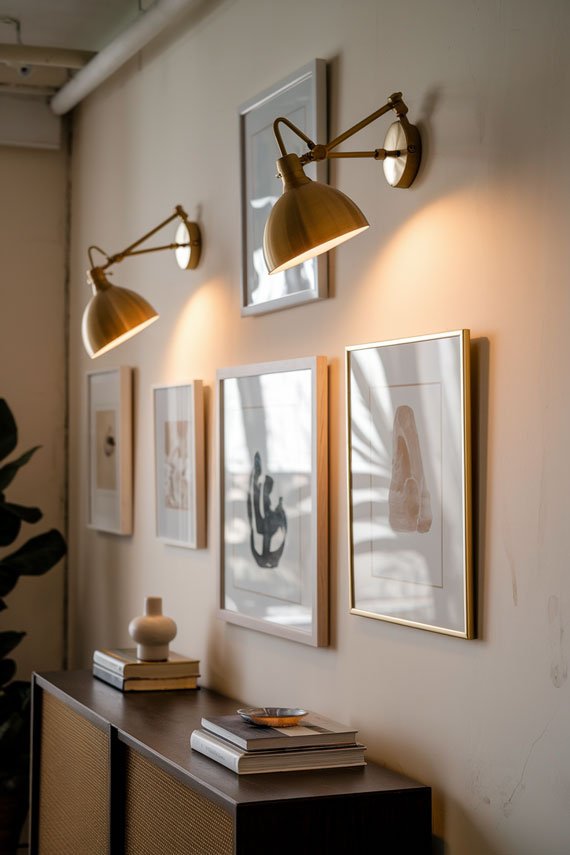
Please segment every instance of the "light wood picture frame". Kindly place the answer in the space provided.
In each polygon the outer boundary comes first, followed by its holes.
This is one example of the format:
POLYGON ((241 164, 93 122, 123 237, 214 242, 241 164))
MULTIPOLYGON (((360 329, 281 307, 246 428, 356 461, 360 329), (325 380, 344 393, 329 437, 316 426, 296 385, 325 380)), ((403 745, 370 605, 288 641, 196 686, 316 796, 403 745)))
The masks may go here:
POLYGON ((464 330, 356 346, 346 348, 348 469, 350 549, 350 611, 355 614, 470 639, 475 635, 472 552, 469 330, 464 330))
POLYGON ((94 529, 120 535, 131 535, 133 530, 133 464, 132 367, 122 366, 117 369, 87 373, 88 451, 89 489, 88 526, 94 529))
POLYGON ((156 528, 157 537, 166 544, 195 549, 205 548, 206 543, 205 462, 203 385, 201 380, 194 380, 190 383, 153 387, 153 411, 154 425, 156 528))
POLYGON ((217 414, 219 458, 220 544, 220 616, 229 622, 314 646, 328 645, 328 557, 327 358, 318 356, 218 370, 217 414))
MULTIPOLYGON (((281 273, 269 275, 263 256, 263 232, 270 211, 282 192, 282 183, 276 172, 276 160, 281 156, 273 131, 273 121, 280 116, 288 118, 316 143, 327 139, 326 60, 316 59, 240 106, 239 113, 241 176, 242 253, 242 315, 257 315, 323 299, 328 296, 327 273, 327 253, 281 273)), ((285 126, 282 132, 287 151, 301 155, 306 149, 306 144, 285 126)), ((308 177, 325 183, 328 179, 328 160, 323 160, 304 167, 308 177)))

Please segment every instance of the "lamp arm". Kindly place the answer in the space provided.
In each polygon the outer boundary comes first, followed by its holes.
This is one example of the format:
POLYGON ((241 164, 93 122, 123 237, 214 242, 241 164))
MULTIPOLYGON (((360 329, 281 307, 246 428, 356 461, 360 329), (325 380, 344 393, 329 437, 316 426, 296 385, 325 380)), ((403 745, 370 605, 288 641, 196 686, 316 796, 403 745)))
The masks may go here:
POLYGON ((93 262, 92 254, 92 250, 96 250, 102 254, 108 260, 108 256, 99 246, 95 245, 88 246, 88 256, 91 269, 95 266, 93 262))
POLYGON ((393 109, 400 118, 406 114, 408 109, 402 100, 402 93, 393 93, 389 98, 387 103, 371 114, 325 145, 327 156, 329 156, 329 152, 342 142, 352 136, 371 123, 393 109))
POLYGON ((288 119, 284 117, 277 117, 273 123, 273 130, 282 156, 286 156, 288 153, 284 145, 281 134, 278 127, 280 123, 284 124, 305 142, 307 143, 308 147, 311 151, 315 148, 315 143, 302 131, 288 119))
POLYGON ((390 157, 398 158, 401 154, 400 150, 389 150, 381 148, 372 151, 334 152, 334 148, 391 110, 395 111, 404 130, 410 126, 406 116, 408 109, 402 98, 402 93, 396 92, 391 95, 383 106, 335 138, 325 145, 316 144, 288 119, 284 117, 278 117, 273 124, 274 134, 283 157, 287 154, 278 125, 283 123, 308 144, 309 151, 302 155, 300 159, 302 165, 312 162, 332 158, 353 158, 370 157, 380 161, 390 157))
POLYGON ((106 264, 101 267, 102 271, 110 266, 117 263, 130 256, 159 251, 165 249, 175 249, 181 246, 186 246, 189 244, 172 244, 140 250, 135 249, 147 240, 178 217, 184 222, 187 222, 187 214, 181 206, 177 205, 173 214, 122 251, 111 256, 107 256, 100 248, 94 246, 89 248, 89 252, 92 248, 97 249, 105 255, 107 259, 106 264))

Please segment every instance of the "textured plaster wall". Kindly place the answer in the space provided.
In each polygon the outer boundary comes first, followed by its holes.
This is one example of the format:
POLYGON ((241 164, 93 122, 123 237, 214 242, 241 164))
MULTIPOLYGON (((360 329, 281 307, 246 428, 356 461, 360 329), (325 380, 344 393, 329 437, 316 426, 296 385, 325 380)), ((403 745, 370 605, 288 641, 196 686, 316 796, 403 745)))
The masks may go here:
MULTIPOLYGON (((374 0, 278 3, 273 0, 227 0, 185 20, 128 64, 79 108, 75 121, 71 271, 71 477, 74 661, 88 665, 93 647, 128 643, 127 627, 148 594, 160 595, 179 628, 176 648, 201 658, 203 682, 251 703, 298 703, 357 725, 371 758, 433 786, 435 850, 456 855, 562 855, 570 850, 570 754, 568 485, 570 480, 568 366, 570 169, 566 156, 570 134, 569 6, 564 0, 504 0, 385 3, 374 0), (478 616, 479 640, 465 641, 348 614, 344 346, 460 328, 469 327, 474 341, 478 616), (226 624, 217 619, 218 547, 214 403, 216 368, 316 354, 329 357, 331 646, 320 650, 226 624), (373 227, 331 255, 331 300, 258 318, 241 319, 238 106, 316 56, 328 60, 331 137, 373 110, 400 88, 425 139, 425 165, 411 191, 390 191, 373 161, 335 163, 330 180, 359 202, 373 227), (155 538, 151 387, 198 377, 207 385, 208 548, 197 553, 166 546, 155 538), (200 219, 205 237, 204 261, 195 273, 182 272, 164 254, 131 260, 116 268, 115 281, 138 290, 160 309, 161 321, 93 365, 82 350, 79 328, 88 293, 84 280, 87 246, 93 242, 114 253, 167 215, 177 202, 200 219), (108 536, 86 528, 87 486, 85 376, 88 369, 135 366, 135 528, 133 537, 108 536)), ((358 149, 381 145, 385 126, 380 122, 359 135, 358 149)))
MULTIPOLYGON (((44 513, 44 519, 34 526, 25 524, 14 549, 30 537, 54 526, 65 532, 65 384, 66 156, 64 152, 0 147, 0 253, 2 268, 0 279, 0 396, 6 399, 15 417, 19 432, 19 445, 9 460, 35 445, 43 446, 21 470, 5 493, 9 500, 26 505, 37 505, 44 513)), ((0 619, 2 628, 25 631, 28 635, 15 651, 19 679, 28 679, 31 670, 47 670, 61 667, 63 659, 64 613, 63 561, 43 577, 22 577, 15 588, 6 598, 7 609, 0 619)))

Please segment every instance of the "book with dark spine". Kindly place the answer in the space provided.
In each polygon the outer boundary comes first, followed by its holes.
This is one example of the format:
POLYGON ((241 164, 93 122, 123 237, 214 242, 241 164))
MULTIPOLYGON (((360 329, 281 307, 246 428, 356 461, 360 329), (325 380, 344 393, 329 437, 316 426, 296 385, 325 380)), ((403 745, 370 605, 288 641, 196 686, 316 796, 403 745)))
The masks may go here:
POLYGON ((246 722, 238 714, 201 719, 202 728, 222 738, 247 751, 325 746, 354 745, 357 731, 353 728, 309 711, 299 725, 280 728, 256 725, 246 722))

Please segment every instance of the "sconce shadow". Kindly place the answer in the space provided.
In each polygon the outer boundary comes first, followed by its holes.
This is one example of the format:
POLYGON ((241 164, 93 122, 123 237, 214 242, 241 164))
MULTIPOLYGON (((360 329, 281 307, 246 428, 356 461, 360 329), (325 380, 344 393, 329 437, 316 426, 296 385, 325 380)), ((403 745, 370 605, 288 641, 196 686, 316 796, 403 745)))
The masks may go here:
POLYGON ((413 186, 417 189, 421 189, 426 181, 429 181, 431 171, 433 163, 432 154, 432 118, 441 99, 441 89, 435 87, 427 91, 421 107, 421 114, 416 123, 422 140, 422 155, 420 167, 413 186))

